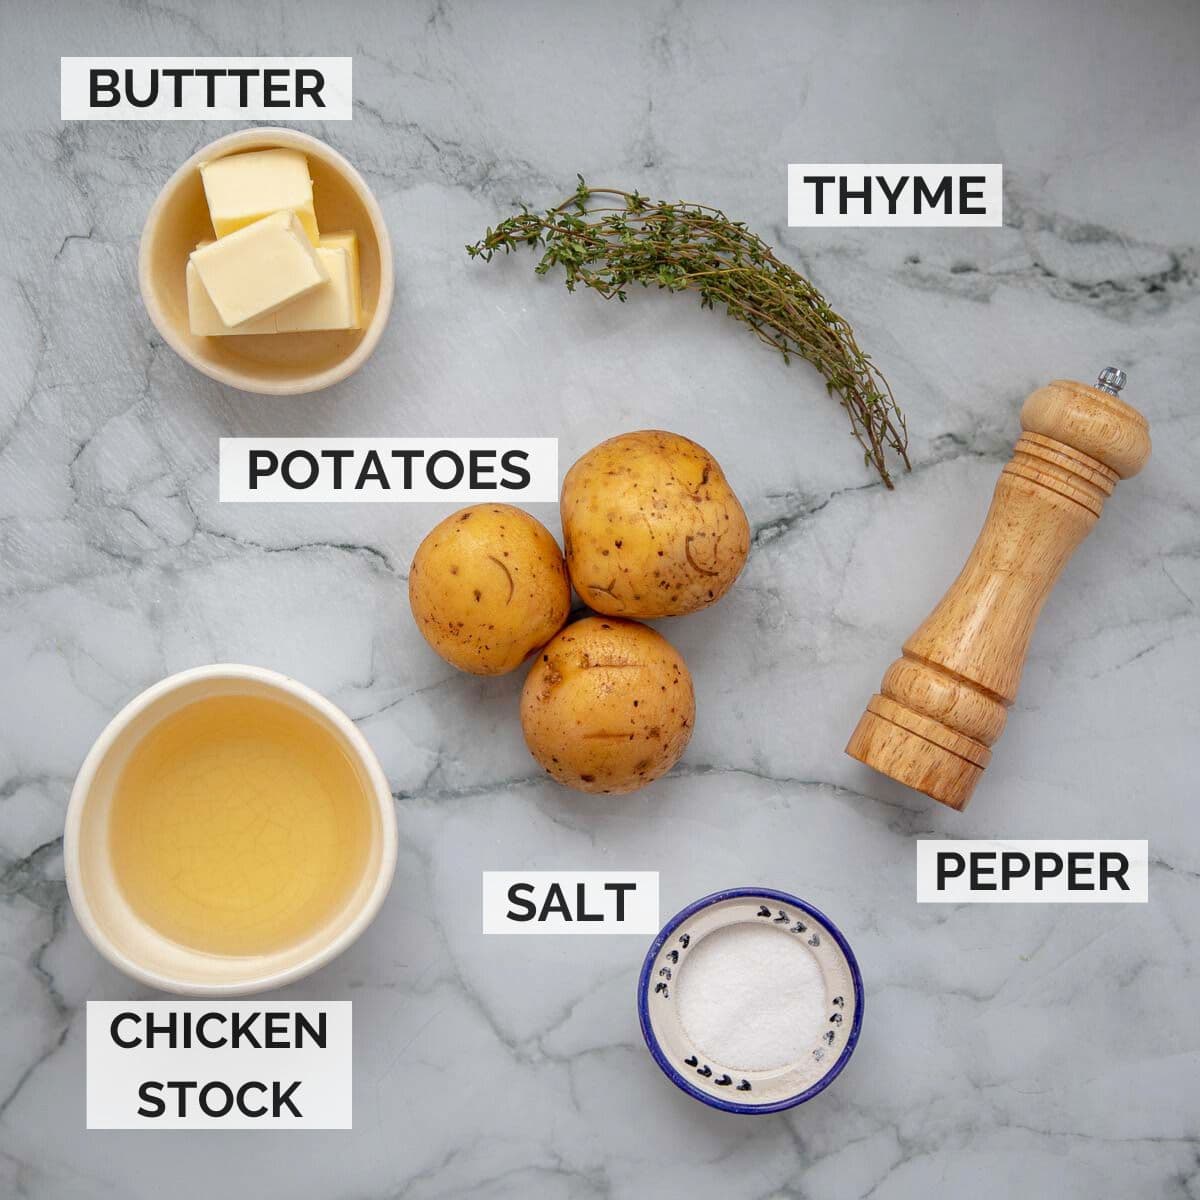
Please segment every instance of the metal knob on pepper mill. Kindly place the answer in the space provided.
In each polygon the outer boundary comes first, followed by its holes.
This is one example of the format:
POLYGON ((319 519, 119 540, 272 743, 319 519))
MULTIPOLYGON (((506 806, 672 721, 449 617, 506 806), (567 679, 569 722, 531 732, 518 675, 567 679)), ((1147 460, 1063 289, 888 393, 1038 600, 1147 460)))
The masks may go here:
POLYGON ((1095 387, 1059 380, 1030 394, 1021 411, 1022 434, 999 479, 985 524, 962 571, 935 609, 903 646, 902 656, 889 667, 846 747, 846 753, 887 775, 957 810, 965 807, 990 758, 990 748, 1004 728, 1008 707, 1015 697, 1033 629, 1044 602, 1070 556, 1096 522, 1117 481, 1140 472, 1150 453, 1149 425, 1142 415, 1117 397, 1126 380, 1124 372, 1112 367, 1103 370, 1095 387))

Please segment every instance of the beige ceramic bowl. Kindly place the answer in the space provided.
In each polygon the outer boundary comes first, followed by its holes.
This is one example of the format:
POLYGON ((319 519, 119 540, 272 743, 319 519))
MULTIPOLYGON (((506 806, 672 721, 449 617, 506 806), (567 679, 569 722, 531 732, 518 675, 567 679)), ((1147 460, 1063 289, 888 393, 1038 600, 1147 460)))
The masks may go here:
POLYGON ((202 996, 238 996, 281 986, 309 974, 347 948, 375 917, 391 885, 397 854, 397 830, 389 784, 368 742, 344 713, 310 688, 286 676, 258 667, 222 663, 175 673, 134 698, 106 727, 84 761, 70 797, 64 836, 65 875, 74 912, 88 938, 111 963, 138 981, 169 992, 202 996), (128 905, 115 874, 109 848, 109 823, 117 781, 134 748, 159 722, 192 701, 223 694, 258 695, 289 705, 313 721, 315 735, 335 738, 357 771, 371 809, 371 847, 362 879, 341 910, 297 943, 263 956, 222 956, 196 951, 168 939, 147 923, 128 905))
POLYGON ((360 174, 335 150, 312 136, 289 129, 257 128, 233 133, 208 144, 186 161, 169 179, 151 209, 144 226, 139 251, 139 285, 147 312, 162 337, 185 361, 220 382, 246 391, 269 394, 297 394, 317 391, 347 378, 365 362, 376 346, 389 316, 394 286, 391 244, 380 207, 360 174), (186 291, 186 263, 197 242, 213 236, 198 166, 203 162, 236 153, 273 147, 293 148, 306 154, 314 186, 314 207, 321 230, 354 229, 360 246, 364 324, 361 330, 200 338, 190 333, 186 291))

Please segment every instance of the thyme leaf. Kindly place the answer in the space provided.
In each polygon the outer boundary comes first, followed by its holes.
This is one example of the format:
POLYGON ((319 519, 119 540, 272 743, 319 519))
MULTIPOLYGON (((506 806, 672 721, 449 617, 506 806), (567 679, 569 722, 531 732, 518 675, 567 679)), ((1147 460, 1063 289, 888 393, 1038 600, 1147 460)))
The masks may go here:
POLYGON ((607 298, 625 302, 630 284, 697 293, 703 308, 721 307, 789 361, 795 356, 805 359, 824 375, 827 391, 841 401, 867 464, 874 467, 889 490, 893 485, 885 453, 892 451, 909 470, 906 421, 885 378, 857 343, 852 329, 808 279, 779 259, 759 237, 717 209, 699 204, 653 202, 637 192, 588 186, 581 175, 575 192, 556 207, 538 213, 525 206, 466 248, 470 257, 490 261, 498 251, 511 252, 523 246, 542 252, 534 271, 543 276, 560 267, 569 292, 582 285, 607 298))

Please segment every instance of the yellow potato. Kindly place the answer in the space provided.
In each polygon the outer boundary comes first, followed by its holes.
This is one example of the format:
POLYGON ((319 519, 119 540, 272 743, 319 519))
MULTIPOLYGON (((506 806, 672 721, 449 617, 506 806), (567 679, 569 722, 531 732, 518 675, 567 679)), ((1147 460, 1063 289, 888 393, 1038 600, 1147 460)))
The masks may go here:
POLYGON ((526 678, 521 699, 521 721, 526 742, 533 756, 557 781, 578 790, 595 793, 632 792, 666 773, 680 758, 691 736, 696 712, 691 676, 681 656, 661 635, 639 622, 590 616, 569 626, 542 650, 526 678))
POLYGON ((601 443, 578 460, 566 475, 560 499, 567 564, 576 591, 588 606, 605 615, 655 618, 695 612, 718 600, 727 591, 745 565, 751 534, 745 513, 716 461, 704 448, 679 435, 653 430, 625 434, 601 443))
POLYGON ((456 667, 476 675, 499 675, 513 670, 553 637, 566 621, 570 606, 570 587, 562 554, 551 533, 531 515, 508 505, 486 504, 461 509, 436 526, 418 547, 409 575, 409 602, 418 627, 435 652, 456 667))

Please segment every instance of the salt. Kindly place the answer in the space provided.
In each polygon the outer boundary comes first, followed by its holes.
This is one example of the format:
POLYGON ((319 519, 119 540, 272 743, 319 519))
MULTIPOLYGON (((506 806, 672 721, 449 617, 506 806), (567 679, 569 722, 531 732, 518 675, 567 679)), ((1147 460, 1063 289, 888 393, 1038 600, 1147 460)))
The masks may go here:
POLYGON ((678 1011, 683 1030, 698 1050, 716 1064, 742 1070, 772 1070, 796 1063, 818 1046, 828 1018, 827 990, 821 968, 803 940, 782 930, 763 925, 740 923, 715 930, 693 947, 678 978, 678 1011))

